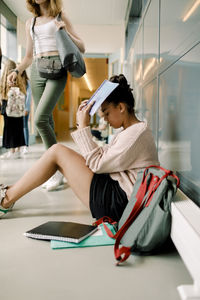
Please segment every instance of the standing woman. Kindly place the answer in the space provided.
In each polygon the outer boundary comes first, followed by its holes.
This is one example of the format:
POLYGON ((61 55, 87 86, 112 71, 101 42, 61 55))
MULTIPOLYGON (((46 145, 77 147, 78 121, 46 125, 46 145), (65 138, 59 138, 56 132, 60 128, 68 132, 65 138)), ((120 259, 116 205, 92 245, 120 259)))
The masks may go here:
MULTIPOLYGON (((9 75, 9 81, 13 84, 18 74, 20 74, 28 67, 32 64, 31 73, 31 88, 35 106, 35 124, 44 144, 46 149, 57 143, 54 128, 54 124, 52 114, 52 112, 58 100, 64 89, 67 78, 67 73, 58 79, 47 79, 40 77, 35 61, 35 57, 49 57, 54 60, 59 59, 59 54, 56 45, 55 32, 61 28, 65 28, 72 40, 77 45, 81 52, 85 52, 84 44, 74 30, 72 25, 66 14, 62 9, 62 0, 26 0, 28 10, 37 18, 34 27, 34 44, 33 39, 32 27, 34 18, 27 20, 26 25, 26 34, 27 38, 26 51, 26 55, 18 67, 9 75), (57 21, 56 17, 60 12, 61 14, 62 21, 57 21), (35 53, 34 61, 33 58, 33 53, 35 53)), ((58 171, 46 184, 47 190, 55 189, 58 185, 62 183, 63 177, 58 171)))
MULTIPOLYGON (((0 159, 15 159, 20 158, 20 147, 25 145, 24 135, 23 128, 23 116, 19 117, 12 117, 7 115, 6 110, 8 98, 8 93, 11 87, 8 83, 8 76, 16 66, 15 62, 11 60, 7 60, 5 64, 0 84, 0 99, 2 108, 2 112, 4 119, 3 138, 3 142, 2 146, 8 150, 5 154, 1 155, 0 159)), ((23 94, 26 95, 26 88, 20 75, 15 82, 15 86, 18 87, 23 94)))
POLYGON ((21 75, 24 85, 26 88, 25 108, 25 113, 23 119, 23 128, 24 132, 25 146, 22 152, 23 154, 27 154, 29 151, 29 132, 28 123, 30 111, 31 105, 31 90, 30 83, 29 79, 25 70, 24 70, 22 74, 21 75))

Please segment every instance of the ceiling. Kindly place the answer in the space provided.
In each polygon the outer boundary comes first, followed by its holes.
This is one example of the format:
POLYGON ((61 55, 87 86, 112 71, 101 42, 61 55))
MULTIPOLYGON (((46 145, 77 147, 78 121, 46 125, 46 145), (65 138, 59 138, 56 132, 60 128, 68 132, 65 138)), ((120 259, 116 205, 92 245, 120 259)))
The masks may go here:
MULTIPOLYGON (((63 0, 63 7, 70 19, 74 27, 85 43, 87 56, 91 54, 98 56, 98 54, 108 56, 108 54, 117 52, 122 47, 124 40, 126 17, 129 12, 130 5, 133 0, 63 0)), ((102 59, 92 58, 85 58, 88 78, 91 82, 93 89, 96 89, 103 80, 104 80, 108 73, 107 62, 106 58, 102 59), (105 65, 107 70, 105 72, 105 65)), ((17 15, 20 20, 24 22, 33 15, 26 10, 26 0, 4 0, 5 4, 17 15)), ((88 89, 84 79, 78 79, 82 88, 88 89)))

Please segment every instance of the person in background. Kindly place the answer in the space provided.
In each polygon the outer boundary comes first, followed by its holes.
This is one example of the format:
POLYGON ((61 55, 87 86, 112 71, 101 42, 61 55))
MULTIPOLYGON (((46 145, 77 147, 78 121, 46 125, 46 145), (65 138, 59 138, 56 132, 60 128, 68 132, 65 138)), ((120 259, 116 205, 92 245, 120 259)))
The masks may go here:
MULTIPOLYGON (((15 159, 20 158, 20 147, 25 146, 25 142, 23 130, 23 116, 19 117, 13 117, 7 116, 6 110, 8 98, 8 93, 11 87, 11 86, 8 82, 8 76, 16 66, 15 62, 11 60, 7 60, 4 67, 3 73, 1 78, 0 89, 1 110, 1 114, 3 114, 4 120, 3 137, 3 141, 2 146, 9 150, 5 154, 1 155, 0 159, 15 159)), ((19 88, 22 93, 26 96, 26 87, 23 82, 21 76, 19 76, 13 85, 19 88)))
POLYGON ((23 81, 25 86, 26 86, 26 90, 25 107, 25 114, 23 118, 23 124, 24 134, 25 142, 25 146, 22 151, 23 154, 27 154, 29 151, 29 132, 28 123, 30 111, 31 103, 31 88, 29 79, 25 70, 24 70, 22 74, 21 75, 23 81))
POLYGON ((77 113, 77 130, 71 134, 75 142, 79 147, 81 154, 61 144, 56 144, 46 151, 40 159, 14 184, 8 187, 4 184, 0 185, 0 212, 2 217, 9 212, 15 202, 27 193, 40 185, 50 177, 58 170, 63 173, 72 189, 77 196, 90 210, 93 217, 97 219, 106 216, 107 216, 118 222, 130 198, 136 179, 138 171, 151 165, 159 165, 158 157, 153 135, 146 122, 142 122, 136 117, 134 107, 135 101, 131 90, 124 75, 120 75, 111 77, 109 81, 119 83, 116 89, 106 98, 101 107, 105 120, 114 128, 122 128, 121 132, 117 133, 112 139, 110 143, 103 146, 98 146, 93 140, 90 127, 90 110, 94 102, 87 105, 87 100, 80 104, 77 113))
POLYGON ((108 132, 109 130, 108 123, 104 118, 104 117, 103 113, 100 108, 98 111, 98 114, 100 118, 99 117, 98 127, 93 127, 91 131, 92 135, 96 138, 101 141, 105 141, 105 143, 108 143, 108 132))
MULTIPOLYGON (((47 57, 51 60, 55 61, 60 59, 56 44, 55 32, 61 28, 65 29, 73 41, 77 46, 81 52, 85 52, 84 44, 75 31, 66 12, 62 10, 62 0, 26 0, 28 10, 32 13, 36 20, 34 28, 34 37, 33 34, 32 29, 34 18, 28 19, 26 23, 26 54, 19 66, 10 74, 9 79, 11 84, 14 82, 18 74, 22 74, 24 70, 32 64, 30 77, 32 94, 35 107, 34 121, 37 129, 41 137, 46 149, 50 148, 52 145, 57 143, 54 128, 54 124, 52 112, 59 98, 63 92, 66 84, 67 77, 67 73, 58 79, 48 79, 40 77, 36 64, 36 57, 47 57), (60 12, 61 14, 62 21, 57 21, 57 16, 60 12), (35 56, 33 61, 33 54, 35 51, 35 56), (35 41, 33 44, 33 38, 35 41)), ((56 189, 59 185, 63 183, 63 176, 58 170, 48 182, 43 185, 47 190, 56 189)))

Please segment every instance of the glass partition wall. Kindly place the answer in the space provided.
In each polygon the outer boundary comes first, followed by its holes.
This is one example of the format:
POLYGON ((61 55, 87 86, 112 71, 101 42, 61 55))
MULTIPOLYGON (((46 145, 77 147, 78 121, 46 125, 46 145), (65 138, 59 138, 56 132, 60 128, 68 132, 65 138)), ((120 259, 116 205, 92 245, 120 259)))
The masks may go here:
POLYGON ((200 74, 200 5, 199 1, 191 0, 152 0, 147 3, 146 9, 143 14, 139 28, 134 40, 128 57, 129 69, 131 69, 131 74, 130 79, 136 95, 136 111, 140 119, 146 119, 151 127, 157 144, 160 162, 165 167, 173 170, 177 172, 181 180, 181 190, 200 207, 200 162, 198 155, 200 152, 200 141, 199 137, 200 127, 200 86, 199 82, 200 74))

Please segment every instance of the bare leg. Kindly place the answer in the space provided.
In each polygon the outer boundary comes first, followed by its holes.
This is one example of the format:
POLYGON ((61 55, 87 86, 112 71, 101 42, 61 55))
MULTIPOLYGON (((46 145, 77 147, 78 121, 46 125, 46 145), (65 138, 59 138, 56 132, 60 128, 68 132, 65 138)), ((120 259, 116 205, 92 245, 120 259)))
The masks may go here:
POLYGON ((55 144, 45 152, 43 156, 13 185, 7 190, 6 196, 2 203, 5 208, 9 206, 23 196, 46 181, 59 169, 63 173, 72 189, 80 200, 89 208, 89 194, 91 181, 93 176, 93 172, 87 167, 85 163, 85 159, 80 155, 71 149, 60 144, 55 144))

